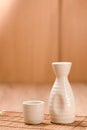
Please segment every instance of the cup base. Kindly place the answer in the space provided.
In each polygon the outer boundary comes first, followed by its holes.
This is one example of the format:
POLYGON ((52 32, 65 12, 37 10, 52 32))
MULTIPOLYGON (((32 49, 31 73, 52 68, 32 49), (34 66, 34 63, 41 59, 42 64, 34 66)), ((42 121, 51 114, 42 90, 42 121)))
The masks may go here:
POLYGON ((27 125, 38 125, 42 123, 43 122, 35 122, 37 123, 33 122, 23 122, 27 125))

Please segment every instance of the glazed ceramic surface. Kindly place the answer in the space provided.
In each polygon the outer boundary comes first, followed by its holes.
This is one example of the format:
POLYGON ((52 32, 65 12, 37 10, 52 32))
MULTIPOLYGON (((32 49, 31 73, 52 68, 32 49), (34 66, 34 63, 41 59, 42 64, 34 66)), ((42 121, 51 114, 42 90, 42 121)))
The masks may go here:
POLYGON ((70 84, 68 80, 68 75, 70 71, 72 63, 70 62, 53 62, 52 65, 54 72, 56 76, 56 79, 54 83, 50 94, 49 103, 49 113, 51 118, 51 122, 56 123, 58 123, 65 124, 74 122, 75 118, 75 104, 73 92, 70 84))
POLYGON ((45 102, 36 100, 34 101, 24 101, 23 104, 23 110, 24 118, 24 122, 28 124, 39 124, 43 122, 44 116, 44 103, 45 102))

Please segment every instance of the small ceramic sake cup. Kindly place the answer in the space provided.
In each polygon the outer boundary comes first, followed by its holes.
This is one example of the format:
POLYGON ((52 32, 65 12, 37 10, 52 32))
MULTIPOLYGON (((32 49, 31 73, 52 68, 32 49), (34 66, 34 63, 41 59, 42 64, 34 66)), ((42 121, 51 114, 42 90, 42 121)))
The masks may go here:
POLYGON ((23 104, 23 108, 24 122, 27 124, 39 124, 43 122, 44 116, 44 102, 42 101, 37 100, 31 101, 33 100, 29 101, 24 101, 23 104))

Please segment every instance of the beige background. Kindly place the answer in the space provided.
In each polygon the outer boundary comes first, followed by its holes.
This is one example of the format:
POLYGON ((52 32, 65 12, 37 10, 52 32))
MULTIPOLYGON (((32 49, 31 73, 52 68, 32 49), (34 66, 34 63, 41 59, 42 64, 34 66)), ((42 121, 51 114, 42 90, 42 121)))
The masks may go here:
POLYGON ((72 61, 73 63, 72 69, 70 75, 70 80, 73 82, 86 82, 87 80, 87 67, 86 69, 87 63, 86 54, 87 46, 86 41, 87 43, 87 15, 86 17, 87 11, 87 0, 4 0, 0 0, 0 82, 10 82, 20 83, 18 82, 25 83, 48 83, 53 82, 55 77, 52 70, 51 63, 51 62, 56 61, 72 61))
POLYGON ((87 51, 87 0, 63 0, 62 3, 62 14, 61 12, 62 18, 61 41, 61 46, 62 60, 69 60, 73 62, 72 72, 71 73, 71 77, 72 81, 81 82, 87 82, 87 57, 86 59, 87 51))

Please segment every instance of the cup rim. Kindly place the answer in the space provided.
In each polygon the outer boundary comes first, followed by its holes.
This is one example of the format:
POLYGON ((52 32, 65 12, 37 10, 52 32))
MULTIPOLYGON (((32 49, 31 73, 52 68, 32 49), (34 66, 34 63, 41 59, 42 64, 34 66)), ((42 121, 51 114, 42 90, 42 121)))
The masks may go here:
POLYGON ((53 65, 57 65, 66 64, 72 64, 72 62, 52 62, 53 65))
POLYGON ((44 104, 44 101, 40 100, 25 100, 24 102, 23 100, 23 105, 32 106, 34 106, 44 104))

